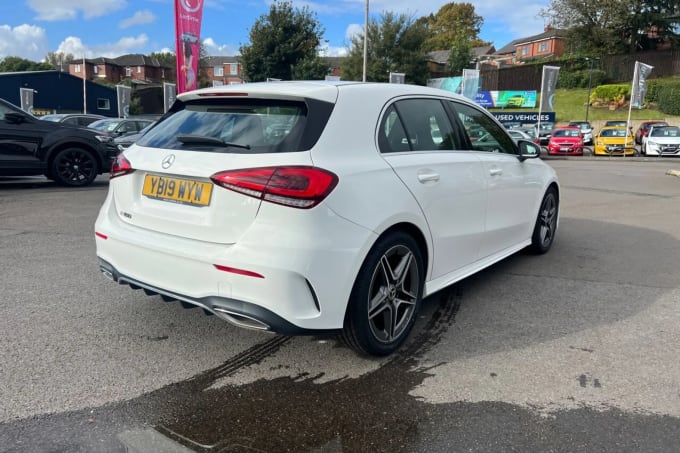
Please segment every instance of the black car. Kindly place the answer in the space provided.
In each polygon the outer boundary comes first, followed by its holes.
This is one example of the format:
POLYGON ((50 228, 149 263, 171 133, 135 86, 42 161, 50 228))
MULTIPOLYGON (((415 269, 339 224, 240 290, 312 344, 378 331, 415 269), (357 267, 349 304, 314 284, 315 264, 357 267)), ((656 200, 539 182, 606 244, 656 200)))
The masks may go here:
POLYGON ((49 114, 39 117, 41 120, 57 122, 76 126, 80 126, 84 127, 87 126, 93 122, 99 120, 107 118, 101 115, 93 114, 81 114, 83 113, 73 114, 65 113, 63 114, 49 114))
POLYGON ((535 136, 540 140, 540 145, 545 146, 547 145, 549 141, 553 131, 555 124, 552 122, 540 122, 540 131, 538 123, 534 125, 534 130, 535 136))
POLYGON ((68 186, 85 186, 91 184, 97 175, 110 170, 112 161, 118 152, 110 137, 93 130, 50 121, 43 121, 0 98, 0 176, 19 176, 44 175, 60 184, 68 186))

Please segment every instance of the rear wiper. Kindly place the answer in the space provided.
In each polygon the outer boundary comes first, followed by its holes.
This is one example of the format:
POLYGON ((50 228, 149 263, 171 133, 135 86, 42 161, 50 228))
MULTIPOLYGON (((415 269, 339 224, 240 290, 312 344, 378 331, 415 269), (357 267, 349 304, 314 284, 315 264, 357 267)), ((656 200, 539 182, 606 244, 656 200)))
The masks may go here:
POLYGON ((247 144, 241 144, 229 142, 226 142, 222 139, 210 136, 196 135, 185 134, 177 135, 177 140, 184 144, 212 145, 224 147, 233 147, 251 150, 251 146, 247 144))

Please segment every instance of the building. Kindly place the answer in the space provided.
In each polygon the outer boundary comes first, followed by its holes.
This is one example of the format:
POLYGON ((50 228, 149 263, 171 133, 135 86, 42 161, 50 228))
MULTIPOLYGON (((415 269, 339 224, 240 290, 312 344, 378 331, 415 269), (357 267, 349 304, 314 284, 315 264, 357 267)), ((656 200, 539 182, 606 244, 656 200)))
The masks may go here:
POLYGON ((85 102, 87 107, 87 112, 112 117, 118 117, 117 90, 89 81, 85 81, 86 96, 83 96, 83 80, 67 73, 55 70, 37 71, 0 73, 0 97, 18 106, 21 106, 20 88, 30 88, 34 90, 33 105, 33 113, 37 116, 50 113, 82 113, 85 102))
POLYGON ((554 59, 559 57, 566 52, 566 30, 552 28, 549 24, 545 29, 543 33, 527 37, 514 40, 489 56, 484 62, 495 66, 514 65, 537 59, 554 59))
POLYGON ((104 83, 117 84, 127 80, 134 84, 158 84, 164 82, 175 82, 175 68, 163 65, 155 58, 140 54, 129 54, 114 58, 99 57, 94 59, 74 60, 68 63, 69 74, 82 79, 84 77, 88 80, 97 80, 104 83))
MULTIPOLYGON (((430 76, 430 78, 439 78, 452 76, 448 68, 448 63, 450 55, 450 50, 440 50, 438 51, 433 51, 428 53, 426 62, 430 76)), ((492 45, 490 46, 472 47, 472 60, 469 64, 474 67, 479 62, 485 61, 489 56, 495 52, 495 49, 492 45)))
POLYGON ((200 65, 206 69, 208 79, 212 84, 213 86, 226 85, 237 83, 243 83, 244 81, 242 77, 242 66, 238 60, 238 57, 232 56, 209 56, 201 59, 200 65))

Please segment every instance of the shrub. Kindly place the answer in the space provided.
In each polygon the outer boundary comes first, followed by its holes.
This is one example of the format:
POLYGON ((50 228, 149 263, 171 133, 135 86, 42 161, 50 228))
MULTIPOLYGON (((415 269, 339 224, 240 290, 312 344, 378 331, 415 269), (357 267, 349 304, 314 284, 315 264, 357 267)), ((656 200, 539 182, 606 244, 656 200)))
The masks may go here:
POLYGON ((658 92, 658 105, 661 112, 671 115, 680 115, 680 85, 676 86, 668 85, 661 88, 658 92))
POLYGON ((645 98, 646 102, 654 103, 658 103, 660 99, 659 93, 666 88, 671 88, 680 91, 680 79, 654 79, 647 82, 647 92, 645 98))
POLYGON ((590 99, 591 103, 599 100, 600 101, 605 103, 618 102, 630 97, 631 86, 626 84, 612 84, 608 85, 598 85, 592 91, 590 99))
POLYGON ((600 85, 606 82, 606 75, 605 71, 599 70, 592 70, 592 81, 590 80, 591 74, 589 69, 585 69, 583 70, 579 70, 571 71, 561 70, 559 74, 558 83, 558 87, 566 89, 579 88, 588 88, 589 84, 593 87, 600 85))

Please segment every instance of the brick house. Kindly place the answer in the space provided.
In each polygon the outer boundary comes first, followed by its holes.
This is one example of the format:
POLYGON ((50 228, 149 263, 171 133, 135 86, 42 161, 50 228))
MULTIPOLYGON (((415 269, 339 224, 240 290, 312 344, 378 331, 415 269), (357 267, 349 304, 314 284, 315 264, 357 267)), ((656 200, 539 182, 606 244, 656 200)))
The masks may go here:
POLYGON ((514 65, 541 58, 551 59, 558 58, 566 52, 566 30, 552 28, 549 24, 545 29, 543 33, 514 40, 491 55, 486 62, 495 66, 514 65))
POLYGON ((139 54, 129 54, 114 58, 101 57, 90 59, 80 60, 74 60, 70 62, 68 68, 71 75, 93 81, 98 80, 113 84, 117 84, 125 80, 130 80, 137 83, 158 83, 175 81, 175 68, 164 66, 155 58, 139 54))
POLYGON ((213 86, 223 85, 227 85, 235 83, 243 83, 242 72, 242 67, 236 56, 209 56, 202 59, 200 65, 207 70, 206 71, 209 80, 213 86))
MULTIPOLYGON (((447 77, 451 75, 449 70, 447 68, 450 55, 450 50, 441 50, 439 51, 433 51, 428 53, 426 62, 430 79, 431 78, 436 78, 447 77)), ((487 57, 495 52, 494 46, 483 46, 472 48, 472 56, 473 58, 470 64, 472 66, 479 62, 485 61, 487 57)))

